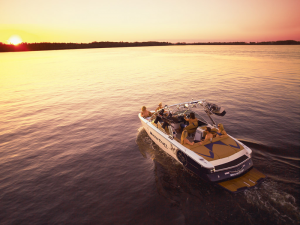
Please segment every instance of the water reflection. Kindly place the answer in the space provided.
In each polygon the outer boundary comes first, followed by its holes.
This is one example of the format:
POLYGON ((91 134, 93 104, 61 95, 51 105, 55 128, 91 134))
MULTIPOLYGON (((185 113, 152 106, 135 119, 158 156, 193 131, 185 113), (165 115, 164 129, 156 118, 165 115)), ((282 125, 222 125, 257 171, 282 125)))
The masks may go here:
POLYGON ((236 223, 257 224, 282 221, 292 223, 297 219, 291 207, 290 214, 266 197, 265 201, 272 203, 282 219, 273 218, 274 211, 259 208, 247 201, 244 194, 232 195, 199 179, 183 169, 178 163, 169 157, 155 145, 143 130, 136 132, 141 126, 137 116, 143 104, 149 109, 155 109, 158 102, 169 104, 204 98, 224 106, 227 112, 225 118, 218 118, 216 122, 223 123, 230 135, 247 142, 253 150, 254 166, 267 175, 278 191, 295 197, 295 202, 276 196, 277 201, 284 201, 296 206, 299 202, 299 143, 300 114, 299 99, 300 69, 299 64, 300 46, 168 46, 164 47, 94 49, 9 53, 0 53, 0 161, 0 213, 1 222, 11 224, 50 221, 54 223, 85 223, 89 221, 95 224, 133 223, 144 224, 197 224, 201 221, 208 224, 236 223))

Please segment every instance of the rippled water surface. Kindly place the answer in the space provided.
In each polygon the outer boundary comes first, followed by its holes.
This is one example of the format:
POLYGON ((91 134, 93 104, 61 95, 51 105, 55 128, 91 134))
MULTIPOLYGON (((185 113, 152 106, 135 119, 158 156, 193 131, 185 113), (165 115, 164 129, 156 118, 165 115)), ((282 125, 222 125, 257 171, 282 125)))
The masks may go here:
POLYGON ((300 220, 299 196, 300 184, 300 104, 300 46, 168 46, 164 47, 147 47, 4 53, 0 53, 0 224, 171 224, 297 224, 300 220), (252 148, 255 167, 269 177, 260 186, 237 194, 233 194, 205 182, 190 173, 153 143, 141 125, 137 115, 144 104, 149 109, 155 109, 158 103, 173 104, 193 99, 205 99, 223 106, 227 112, 225 117, 214 119, 224 124, 227 132, 252 148))

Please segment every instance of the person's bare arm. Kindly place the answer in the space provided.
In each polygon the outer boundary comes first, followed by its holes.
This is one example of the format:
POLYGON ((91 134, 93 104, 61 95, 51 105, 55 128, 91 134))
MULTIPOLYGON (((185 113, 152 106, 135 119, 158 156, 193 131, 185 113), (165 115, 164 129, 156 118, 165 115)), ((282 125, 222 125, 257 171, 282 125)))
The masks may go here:
POLYGON ((194 145, 194 142, 191 143, 187 138, 183 141, 186 143, 190 145, 194 145))

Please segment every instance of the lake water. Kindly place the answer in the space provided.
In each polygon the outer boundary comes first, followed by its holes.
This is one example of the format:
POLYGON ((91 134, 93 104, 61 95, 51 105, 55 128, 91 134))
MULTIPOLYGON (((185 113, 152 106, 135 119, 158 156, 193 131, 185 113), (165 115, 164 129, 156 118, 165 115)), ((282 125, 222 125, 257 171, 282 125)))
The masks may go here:
POLYGON ((0 53, 0 224, 199 224, 297 224, 300 220, 299 195, 300 191, 300 46, 166 46, 162 47, 143 47, 4 53, 0 53), (156 109, 158 102, 169 105, 192 100, 205 99, 226 108, 227 116, 215 118, 216 122, 223 123, 227 132, 253 149, 253 165, 268 177, 261 185, 241 193, 233 194, 207 183, 189 172, 155 145, 141 126, 138 115, 143 104, 150 110, 156 109))

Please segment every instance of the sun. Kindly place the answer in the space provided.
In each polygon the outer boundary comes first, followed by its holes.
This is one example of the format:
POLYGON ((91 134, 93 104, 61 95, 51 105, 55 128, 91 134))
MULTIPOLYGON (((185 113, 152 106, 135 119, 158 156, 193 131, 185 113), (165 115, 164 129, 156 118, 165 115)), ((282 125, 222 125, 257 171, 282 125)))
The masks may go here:
POLYGON ((8 42, 8 44, 18 45, 18 44, 22 43, 22 39, 17 35, 12 35, 14 36, 11 36, 7 42, 8 42))

